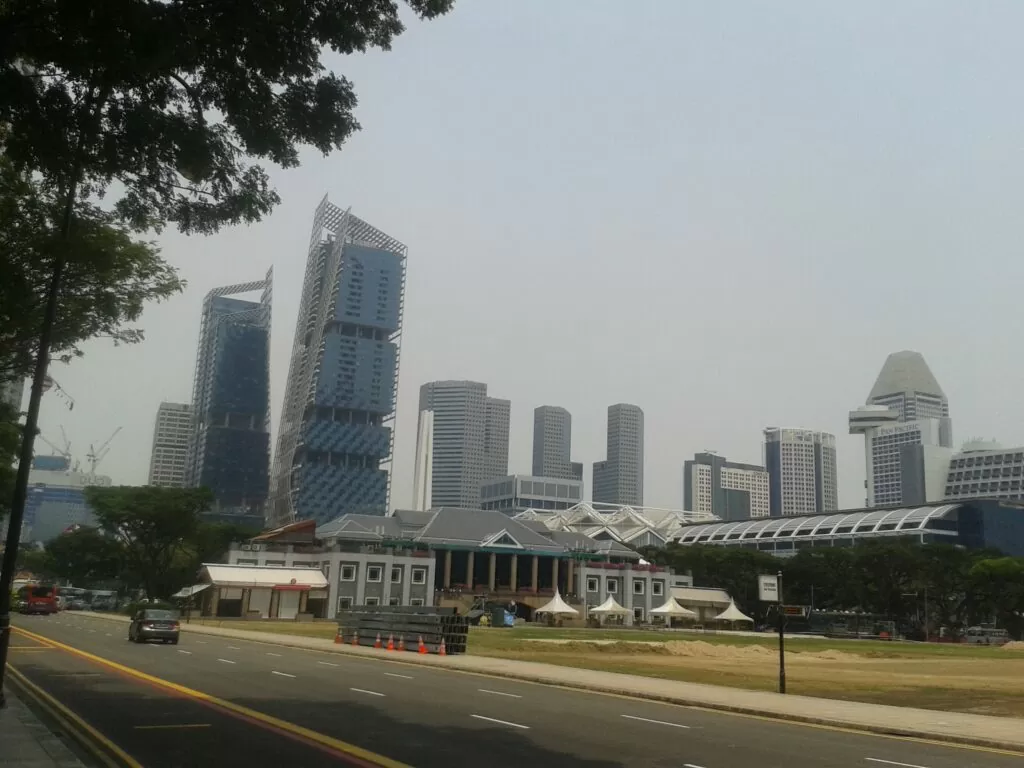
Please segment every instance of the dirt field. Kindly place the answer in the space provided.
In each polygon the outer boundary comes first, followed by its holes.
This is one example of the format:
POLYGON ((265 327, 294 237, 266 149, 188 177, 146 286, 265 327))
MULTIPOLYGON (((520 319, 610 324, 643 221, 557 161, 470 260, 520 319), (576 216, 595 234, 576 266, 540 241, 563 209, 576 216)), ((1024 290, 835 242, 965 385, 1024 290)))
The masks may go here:
MULTIPOLYGON (((791 638, 787 643, 787 680, 789 692, 814 696, 981 714, 1024 718, 1024 643, 1015 643, 1003 649, 968 646, 791 638)), ((678 633, 602 630, 563 630, 523 627, 512 629, 472 629, 469 644, 469 653, 760 690, 775 690, 779 663, 775 636, 693 635, 678 633)), ((334 622, 299 623, 268 621, 201 621, 207 625, 328 638, 337 631, 334 622)))

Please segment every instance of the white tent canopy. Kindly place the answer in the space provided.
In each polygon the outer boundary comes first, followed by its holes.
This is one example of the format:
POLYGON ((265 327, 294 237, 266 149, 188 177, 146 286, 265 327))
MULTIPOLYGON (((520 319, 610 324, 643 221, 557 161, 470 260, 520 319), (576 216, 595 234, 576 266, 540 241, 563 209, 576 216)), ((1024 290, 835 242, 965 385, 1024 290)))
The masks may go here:
POLYGON ((535 610, 536 614, 544 613, 556 615, 563 614, 578 615, 578 611, 570 606, 561 598, 560 594, 556 591, 554 597, 547 603, 543 606, 535 610))
POLYGON ((172 598, 181 599, 189 598, 198 593, 210 587, 212 585, 207 583, 208 584, 199 584, 183 588, 171 596, 172 598))
POLYGON ((622 606, 610 595, 605 602, 600 605, 589 609, 589 613, 603 615, 627 615, 632 612, 622 606))
POLYGON ((650 614, 667 617, 675 617, 698 618, 696 613, 678 604, 672 596, 668 597, 663 605, 650 611, 650 614))
POLYGON ((714 620, 731 621, 731 622, 740 621, 745 621, 753 623, 753 619, 750 617, 742 613, 736 606, 734 600, 731 600, 729 606, 721 613, 713 618, 714 620))

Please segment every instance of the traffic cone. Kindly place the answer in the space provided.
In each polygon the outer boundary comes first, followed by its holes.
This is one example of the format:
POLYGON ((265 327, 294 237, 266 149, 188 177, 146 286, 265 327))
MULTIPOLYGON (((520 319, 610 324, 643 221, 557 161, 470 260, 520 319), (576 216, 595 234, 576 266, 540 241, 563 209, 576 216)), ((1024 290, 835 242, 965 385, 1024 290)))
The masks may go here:
POLYGON ((382 648, 382 642, 380 633, 378 631, 374 645, 374 648, 378 649, 382 648))
POLYGON ((446 651, 446 647, 444 638, 442 637, 438 653, 438 655, 443 656, 447 655, 446 651))
POLYGON ((398 645, 398 650, 404 652, 406 649, 404 639, 404 635, 400 635, 398 645))
POLYGON ((393 634, 389 634, 389 637, 386 650, 389 651, 394 651, 395 647, 393 638, 393 634))
POLYGON ((357 629, 353 634, 352 640, 351 643, 354 647, 359 645, 359 634, 357 629))
POLYGON ((334 639, 334 643, 337 644, 341 644, 342 642, 342 631, 340 627, 339 628, 334 639))
POLYGON ((418 639, 418 654, 427 654, 427 650, 423 640, 422 635, 420 635, 418 639))

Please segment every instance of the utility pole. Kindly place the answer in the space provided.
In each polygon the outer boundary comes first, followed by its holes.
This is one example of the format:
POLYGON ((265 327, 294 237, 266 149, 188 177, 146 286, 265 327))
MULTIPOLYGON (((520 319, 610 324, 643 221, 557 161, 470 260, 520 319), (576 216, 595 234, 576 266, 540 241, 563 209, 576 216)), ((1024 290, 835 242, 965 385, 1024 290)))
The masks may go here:
POLYGON ((785 622, 783 606, 783 576, 780 570, 777 575, 778 587, 778 628, 779 650, 779 684, 778 688, 780 694, 786 694, 785 652, 784 629, 785 622))

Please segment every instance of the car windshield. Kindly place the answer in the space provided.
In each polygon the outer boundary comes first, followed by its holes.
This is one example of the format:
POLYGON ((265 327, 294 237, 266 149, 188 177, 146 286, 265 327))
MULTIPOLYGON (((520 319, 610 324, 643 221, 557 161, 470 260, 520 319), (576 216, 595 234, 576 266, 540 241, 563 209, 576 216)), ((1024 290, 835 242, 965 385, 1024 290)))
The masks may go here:
POLYGON ((148 619, 165 620, 173 620, 177 618, 177 614, 173 611, 167 610, 149 609, 144 612, 144 618, 148 619))
POLYGON ((53 587, 34 587, 31 593, 33 597, 42 598, 51 597, 53 593, 53 587))

